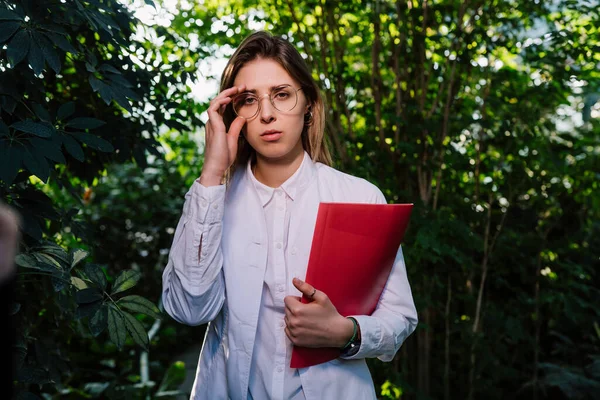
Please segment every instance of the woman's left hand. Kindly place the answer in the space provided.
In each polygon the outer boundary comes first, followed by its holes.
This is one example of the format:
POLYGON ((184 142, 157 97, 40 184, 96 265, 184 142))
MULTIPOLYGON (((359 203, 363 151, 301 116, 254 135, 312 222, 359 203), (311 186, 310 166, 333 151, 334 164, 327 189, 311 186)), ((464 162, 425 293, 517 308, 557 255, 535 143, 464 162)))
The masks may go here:
MULTIPOLYGON (((317 290, 312 298, 311 302, 306 304, 301 302, 301 298, 296 296, 286 296, 284 300, 285 306, 285 333, 294 345, 304 347, 335 347, 340 348, 346 344, 353 334, 353 322, 339 314, 336 308, 324 292, 317 290)), ((315 287, 295 277, 293 281, 294 286, 308 298, 313 294, 315 287)))

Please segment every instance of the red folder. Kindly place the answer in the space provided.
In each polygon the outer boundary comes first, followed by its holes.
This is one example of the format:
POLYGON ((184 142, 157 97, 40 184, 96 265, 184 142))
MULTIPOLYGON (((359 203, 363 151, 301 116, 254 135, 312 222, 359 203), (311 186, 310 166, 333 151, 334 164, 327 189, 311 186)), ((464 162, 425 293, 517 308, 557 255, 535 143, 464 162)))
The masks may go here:
MULTIPOLYGON (((344 316, 355 315, 371 315, 375 309, 391 271, 398 250, 408 224, 413 204, 374 204, 320 203, 315 228, 305 281, 327 294, 339 313, 344 316)), ((340 350, 336 348, 310 348, 294 346, 291 359, 291 368, 302 368, 327 362, 340 356, 340 350)), ((303 304, 310 301, 302 297, 303 304)))

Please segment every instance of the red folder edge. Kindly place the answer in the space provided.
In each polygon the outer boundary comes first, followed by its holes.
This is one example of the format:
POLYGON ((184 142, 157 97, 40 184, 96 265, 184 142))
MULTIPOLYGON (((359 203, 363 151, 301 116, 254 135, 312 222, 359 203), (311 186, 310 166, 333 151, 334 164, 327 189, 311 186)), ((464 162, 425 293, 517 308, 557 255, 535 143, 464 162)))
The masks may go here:
MULTIPOLYGON (((381 206, 402 207, 408 210, 404 214, 399 216, 398 227, 399 233, 398 237, 389 239, 389 243, 397 242, 396 252, 403 240, 412 210, 413 204, 374 204, 332 203, 320 203, 311 248, 305 281, 310 284, 315 281, 315 277, 321 274, 318 264, 320 260, 322 248, 325 243, 324 238, 328 228, 331 207, 358 206, 381 206)), ((303 368, 324 363, 338 358, 341 354, 340 349, 334 348, 310 348, 294 346, 291 359, 290 368, 303 368)), ((376 290, 379 292, 376 295, 377 303, 368 305, 370 310, 369 315, 373 312, 383 291, 384 285, 376 290)), ((392 270, 395 256, 388 265, 381 266, 381 269, 386 270, 386 281, 392 270)), ((364 314, 359 312, 341 313, 345 316, 352 315, 359 315, 364 314)), ((301 301, 305 303, 311 302, 302 295, 301 301)), ((339 304, 333 304, 338 308, 339 304)), ((324 290, 327 293, 326 287, 324 290)))

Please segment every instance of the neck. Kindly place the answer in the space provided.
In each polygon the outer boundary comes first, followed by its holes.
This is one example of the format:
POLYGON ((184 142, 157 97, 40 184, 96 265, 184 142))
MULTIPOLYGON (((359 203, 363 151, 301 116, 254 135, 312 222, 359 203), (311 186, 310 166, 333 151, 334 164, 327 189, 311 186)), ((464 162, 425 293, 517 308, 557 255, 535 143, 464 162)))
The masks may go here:
POLYGON ((253 172, 257 180, 267 186, 274 188, 279 187, 296 172, 302 163, 304 156, 304 151, 301 145, 299 150, 295 149, 288 155, 281 159, 272 159, 266 158, 257 153, 256 156, 256 163, 253 168, 253 172))

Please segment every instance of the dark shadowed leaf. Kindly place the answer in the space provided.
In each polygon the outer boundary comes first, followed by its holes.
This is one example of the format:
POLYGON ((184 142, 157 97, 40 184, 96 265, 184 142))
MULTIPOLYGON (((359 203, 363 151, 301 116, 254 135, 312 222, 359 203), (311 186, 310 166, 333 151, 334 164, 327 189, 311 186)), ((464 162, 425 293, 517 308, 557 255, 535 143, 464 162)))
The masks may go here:
POLYGON ((48 159, 65 165, 66 161, 62 152, 59 144, 52 140, 40 138, 30 138, 28 139, 32 146, 36 148, 38 154, 42 154, 48 159))
POLYGON ((15 123, 11 125, 12 128, 23 132, 32 134, 41 137, 50 137, 52 134, 52 130, 48 127, 42 124, 34 122, 28 119, 27 120, 15 122, 15 123))
POLYGON ((79 117, 80 118, 75 118, 67 122, 66 126, 71 127, 77 129, 93 129, 97 128, 106 124, 106 122, 95 118, 79 117))
POLYGON ((46 35, 54 45, 58 47, 64 51, 76 55, 78 52, 71 44, 65 35, 53 32, 44 32, 44 35, 46 35))
POLYGON ((149 348, 148 347, 149 341, 148 335, 144 327, 141 322, 137 320, 134 316, 126 312, 122 312, 123 319, 125 323, 127 330, 137 344, 145 349, 149 348))
POLYGON ((38 33, 34 33, 34 36, 40 48, 45 59, 49 66, 53 69, 56 74, 60 73, 61 67, 61 62, 59 57, 54 47, 46 37, 38 33))
POLYGON ((91 303, 102 299, 103 295, 101 291, 97 288, 88 288, 80 290, 76 293, 76 299, 77 303, 81 304, 86 303, 91 303))
POLYGON ((83 143, 87 144, 90 147, 103 152, 111 152, 115 150, 111 143, 95 135, 89 133, 83 132, 79 132, 73 135, 73 136, 83 143))
POLYGON ((46 182, 49 176, 50 171, 50 167, 45 158, 45 157, 39 154, 34 147, 26 146, 23 152, 23 162, 25 167, 34 175, 44 182, 46 182))
POLYGON ((89 321, 89 328, 91 332, 94 336, 97 336, 105 330, 108 324, 108 306, 104 305, 98 310, 95 313, 89 321))
POLYGON ((9 146, 4 145, 0 147, 0 156, 2 160, 4 160, 2 168, 0 168, 0 180, 4 181, 5 185, 10 185, 16 176, 22 164, 23 153, 23 149, 21 145, 9 146))
POLYGON ((44 107, 37 103, 32 103, 32 107, 36 115, 40 120, 48 122, 51 122, 51 117, 49 113, 44 107))
POLYGON ((24 59, 27 54, 29 50, 31 41, 30 36, 28 32, 24 30, 20 30, 20 31, 16 33, 9 43, 7 50, 7 55, 12 66, 16 66, 24 59))
POLYGON ((80 145, 72 136, 67 134, 62 136, 64 146, 68 153, 72 156, 78 161, 83 162, 84 158, 84 154, 82 149, 80 145))
POLYGON ((108 326, 109 336, 111 340, 119 349, 124 346, 127 332, 124 321, 121 315, 120 311, 111 306, 108 309, 108 326))
POLYGON ((99 265, 93 264, 87 264, 84 269, 86 276, 95 284, 104 290, 107 284, 107 280, 105 275, 102 269, 99 265))
POLYGON ((28 55, 28 61, 35 74, 38 75, 43 72, 45 63, 43 54, 39 44, 35 40, 31 40, 30 47, 28 55))
POLYGON ((1 11, 0 9, 0 24, 4 22, 5 21, 22 21, 23 19, 22 17, 15 13, 11 11, 6 9, 2 9, 1 11))
POLYGON ((60 106, 57 112, 57 119, 62 121, 71 116, 75 111, 75 103, 71 101, 66 103, 65 103, 60 106))
POLYGON ((21 24, 20 22, 0 22, 0 43, 4 43, 5 42, 20 28, 21 24))
POLYGON ((102 301, 94 301, 96 302, 78 304, 75 315, 76 319, 79 319, 93 316, 98 310, 102 307, 103 303, 102 301))
POLYGON ((131 311, 144 314, 160 320, 160 312, 156 305, 150 301, 143 297, 136 295, 129 295, 131 296, 126 296, 120 299, 117 304, 122 308, 125 308, 131 311))

